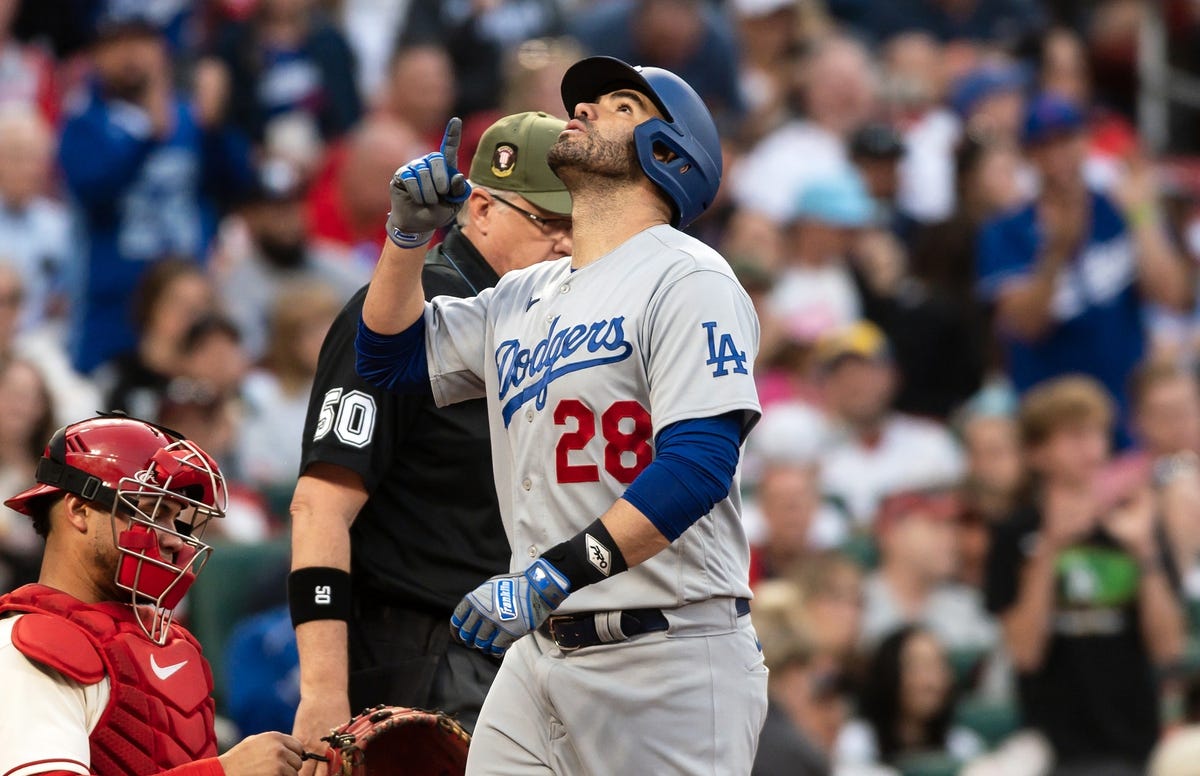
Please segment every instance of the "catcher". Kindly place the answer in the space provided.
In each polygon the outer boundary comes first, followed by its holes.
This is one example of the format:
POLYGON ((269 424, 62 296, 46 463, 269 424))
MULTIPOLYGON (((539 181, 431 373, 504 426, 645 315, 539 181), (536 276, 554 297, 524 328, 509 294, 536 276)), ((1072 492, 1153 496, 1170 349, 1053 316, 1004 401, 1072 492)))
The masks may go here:
POLYGON ((296 738, 275 732, 249 737, 217 758, 211 673, 196 641, 171 615, 213 549, 201 540, 206 522, 224 516, 225 482, 214 460, 196 445, 161 427, 123 416, 108 416, 70 424, 53 435, 36 470, 37 484, 4 503, 31 518, 46 544, 39 580, 0 598, 0 775, 19 776, 42 774, 146 775, 168 772, 176 776, 295 776, 304 752, 296 738))

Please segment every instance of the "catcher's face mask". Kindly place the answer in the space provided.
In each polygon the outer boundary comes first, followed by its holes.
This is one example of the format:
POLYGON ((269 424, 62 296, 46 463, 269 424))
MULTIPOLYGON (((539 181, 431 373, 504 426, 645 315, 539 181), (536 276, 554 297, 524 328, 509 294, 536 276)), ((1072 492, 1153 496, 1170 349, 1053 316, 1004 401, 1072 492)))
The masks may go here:
POLYGON ((223 516, 226 502, 225 482, 214 461, 190 441, 179 440, 155 452, 147 468, 118 482, 111 521, 116 545, 121 555, 116 574, 116 584, 131 594, 131 602, 143 630, 153 642, 165 643, 174 610, 208 560, 213 548, 201 540, 207 523, 213 518, 223 516))

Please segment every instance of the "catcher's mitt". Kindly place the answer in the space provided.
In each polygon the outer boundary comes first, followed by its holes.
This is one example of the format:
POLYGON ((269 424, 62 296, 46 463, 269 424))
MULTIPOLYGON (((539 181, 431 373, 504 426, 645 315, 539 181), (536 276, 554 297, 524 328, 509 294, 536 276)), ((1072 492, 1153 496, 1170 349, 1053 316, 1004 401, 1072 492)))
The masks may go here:
POLYGON ((328 776, 460 776, 464 774, 470 736, 457 722, 440 712, 381 705, 362 712, 321 739, 331 744, 324 754, 328 763, 328 776))

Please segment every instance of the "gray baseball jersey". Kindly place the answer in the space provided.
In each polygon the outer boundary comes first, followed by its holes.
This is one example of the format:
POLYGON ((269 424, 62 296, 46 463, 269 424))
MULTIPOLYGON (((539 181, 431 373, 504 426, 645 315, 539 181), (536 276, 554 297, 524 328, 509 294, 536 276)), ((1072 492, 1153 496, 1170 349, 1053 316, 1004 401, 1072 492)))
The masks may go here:
MULTIPOLYGON (((513 550, 512 571, 522 570, 540 553, 577 533, 609 508, 654 457, 654 435, 673 422, 741 411, 746 431, 761 413, 751 370, 759 342, 758 322, 750 300, 721 256, 702 243, 664 224, 641 232, 604 257, 574 272, 569 257, 506 274, 496 287, 468 300, 437 296, 425 308, 428 363, 434 397, 439 406, 485 395, 488 401, 496 483, 504 523, 513 550)), ((629 571, 571 594, 558 613, 645 607, 671 608, 713 597, 748 597, 748 545, 741 525, 737 478, 728 496, 663 552, 629 571)))

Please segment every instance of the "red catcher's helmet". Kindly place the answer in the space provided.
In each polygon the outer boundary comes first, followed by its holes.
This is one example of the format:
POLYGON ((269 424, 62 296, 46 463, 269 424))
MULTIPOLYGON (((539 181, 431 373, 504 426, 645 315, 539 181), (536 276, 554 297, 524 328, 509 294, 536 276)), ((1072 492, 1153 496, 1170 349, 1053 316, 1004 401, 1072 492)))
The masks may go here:
POLYGON ((37 485, 4 502, 9 508, 30 515, 33 502, 69 492, 110 510, 115 542, 121 554, 115 584, 131 593, 131 603, 147 636, 159 643, 165 642, 173 611, 211 554, 212 548, 200 540, 209 519, 224 516, 226 493, 224 480, 215 461, 197 445, 148 422, 121 416, 108 416, 75 423, 58 430, 48 444, 36 472, 37 485), (118 531, 118 522, 129 524, 118 531))

